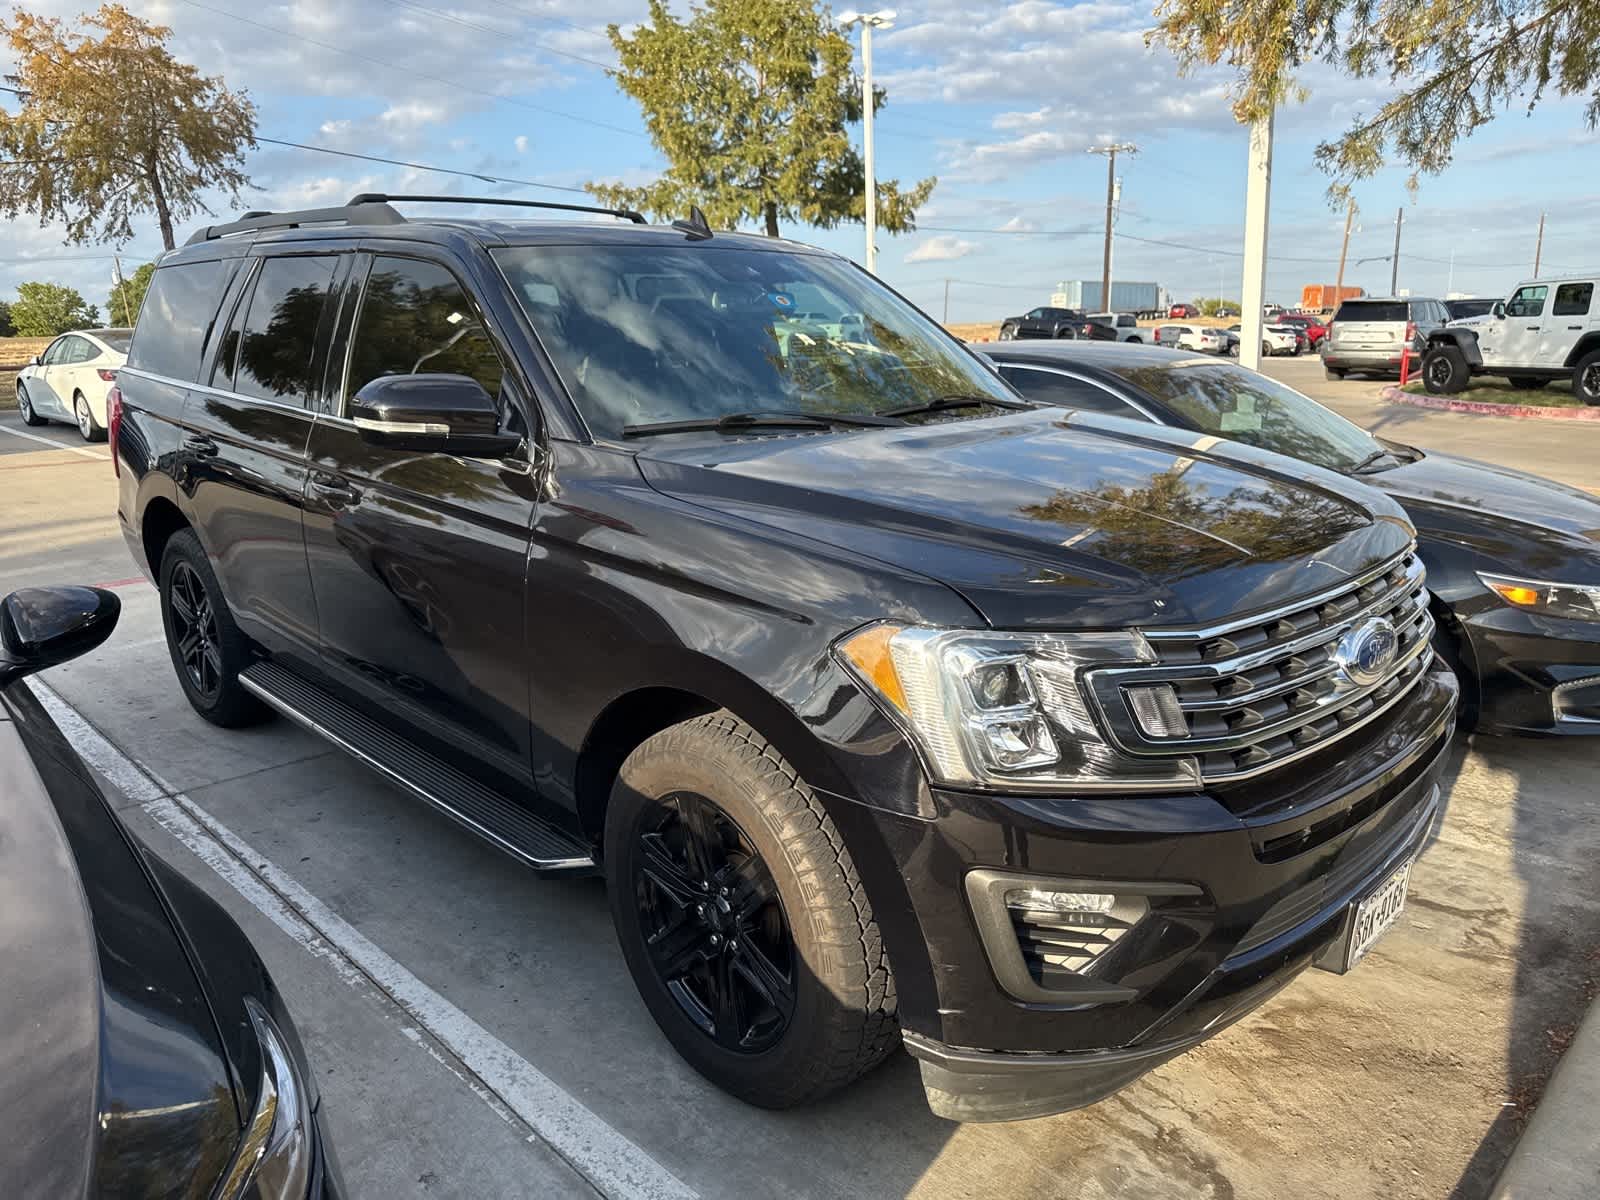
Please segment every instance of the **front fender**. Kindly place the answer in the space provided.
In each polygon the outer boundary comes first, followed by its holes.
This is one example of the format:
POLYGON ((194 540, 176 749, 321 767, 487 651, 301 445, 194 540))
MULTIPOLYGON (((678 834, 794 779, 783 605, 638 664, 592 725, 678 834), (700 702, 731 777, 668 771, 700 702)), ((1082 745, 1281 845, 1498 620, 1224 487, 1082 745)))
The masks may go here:
POLYGON ((1467 329, 1443 329, 1430 334, 1426 348, 1431 349, 1436 346, 1453 345, 1458 348, 1469 365, 1473 367, 1482 367, 1483 361, 1476 333, 1467 329))

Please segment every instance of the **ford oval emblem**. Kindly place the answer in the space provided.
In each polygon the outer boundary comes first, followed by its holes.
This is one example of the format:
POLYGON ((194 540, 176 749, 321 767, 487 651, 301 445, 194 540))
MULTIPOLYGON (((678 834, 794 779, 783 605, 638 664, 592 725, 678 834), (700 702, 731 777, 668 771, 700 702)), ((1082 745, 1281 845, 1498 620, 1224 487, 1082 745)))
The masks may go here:
POLYGON ((1352 686, 1366 687, 1380 682, 1387 674, 1394 661, 1398 648, 1398 638, 1395 628, 1387 619, 1379 617, 1371 619, 1347 631, 1336 644, 1333 657, 1340 675, 1352 686))

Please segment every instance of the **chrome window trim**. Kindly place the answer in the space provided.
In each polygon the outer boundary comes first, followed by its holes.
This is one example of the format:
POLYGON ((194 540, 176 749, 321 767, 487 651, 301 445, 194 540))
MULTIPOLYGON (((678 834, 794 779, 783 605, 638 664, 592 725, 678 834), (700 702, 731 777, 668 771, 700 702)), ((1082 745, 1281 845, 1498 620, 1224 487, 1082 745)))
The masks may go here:
POLYGON ((247 395, 192 381, 187 381, 155 373, 146 369, 125 366, 119 369, 119 374, 198 392, 245 404, 258 404, 304 415, 309 418, 317 415, 311 407, 301 404, 291 404, 278 400, 247 395))
MULTIPOLYGON (((997 366, 1018 369, 1032 370, 1060 376, 1095 387, 1132 408, 1147 420, 1158 425, 1166 424, 1151 413, 1145 406, 1102 381, 1070 370, 1016 359, 991 359, 997 366)), ((1103 413, 1097 415, 1116 416, 1112 413, 1103 413)), ((1095 412, 1089 409, 1081 409, 1075 411, 1095 412)), ((1046 407, 1057 407, 1051 404, 1046 407)))

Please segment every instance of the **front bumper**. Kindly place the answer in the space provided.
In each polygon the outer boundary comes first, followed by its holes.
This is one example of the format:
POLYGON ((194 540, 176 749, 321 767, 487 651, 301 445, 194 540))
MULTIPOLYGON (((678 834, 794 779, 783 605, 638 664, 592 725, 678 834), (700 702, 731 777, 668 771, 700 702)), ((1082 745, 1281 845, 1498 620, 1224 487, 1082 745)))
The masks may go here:
POLYGON ((1600 623, 1537 613, 1493 601, 1471 614, 1455 610, 1467 635, 1476 681, 1480 731, 1491 733, 1571 736, 1600 735, 1600 623))
POLYGON ((930 1104, 938 1114, 961 1120, 1011 1120, 1057 1112, 1095 1102, 1247 1014, 1343 938, 1351 905, 1423 844, 1437 812, 1437 783, 1450 742, 1458 690, 1453 674, 1439 668, 1428 672, 1393 714, 1282 771, 1206 793, 1162 796, 1020 797, 934 791, 932 821, 875 812, 871 819, 905 889, 903 904, 881 894, 873 901, 897 974, 906 1047, 920 1061, 930 1104), (996 923, 976 910, 965 880, 979 869, 1117 891, 1119 880, 1145 884, 1149 912, 1073 980, 1055 979, 1055 996, 1020 987, 986 949, 982 928, 996 923))

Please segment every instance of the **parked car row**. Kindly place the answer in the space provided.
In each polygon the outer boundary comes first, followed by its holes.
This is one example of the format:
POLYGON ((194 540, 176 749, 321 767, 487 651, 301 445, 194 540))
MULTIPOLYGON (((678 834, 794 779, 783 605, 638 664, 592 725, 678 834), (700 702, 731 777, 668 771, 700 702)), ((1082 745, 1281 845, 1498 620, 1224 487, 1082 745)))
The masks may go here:
POLYGON ((1463 677, 1486 724, 1574 733, 1600 727, 1600 664, 1592 642, 1554 632, 1600 577, 1566 527, 1600 528, 1594 500, 1505 474, 1520 513, 1547 506, 1547 521, 1504 526, 1501 540, 1546 538, 1527 552, 1416 541, 1430 487, 1494 486, 1494 476, 1368 436, 1285 388, 1213 358, 1073 334, 1079 314, 1035 309, 986 360, 835 254, 602 208, 624 224, 438 220, 402 215, 399 196, 359 195, 343 208, 260 215, 202 230, 157 267, 107 416, 121 525, 134 559, 156 584, 177 684, 197 714, 224 730, 282 714, 323 736, 535 872, 603 874, 622 958, 661 1033, 698 1072, 747 1102, 782 1109, 846 1086, 902 1046, 918 1060, 932 1111, 956 1120, 1013 1120, 1091 1104, 1240 1019, 1308 966, 1348 973, 1395 921, 1434 818, 1463 677), (1561 668, 1530 668, 1539 636, 1562 646, 1561 668), (1559 585, 1531 571, 1563 548, 1559 585))
POLYGON ((1119 341, 1142 341, 1136 319, 1130 315, 1119 315, 1109 313, 1089 314, 1070 308, 1040 307, 1018 317, 1006 318, 1002 323, 997 337, 1003 341, 1027 339, 1119 341))
POLYGON ((15 385, 19 412, 25 425, 38 426, 54 421, 76 425, 85 441, 104 440, 108 421, 106 400, 126 355, 132 331, 117 327, 68 332, 57 338, 18 373, 15 385))

